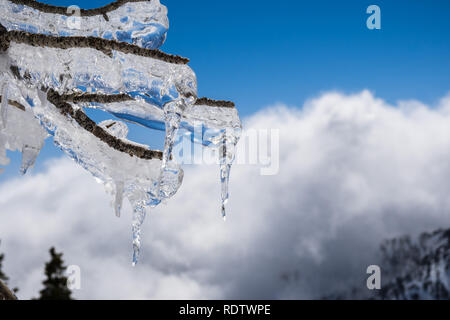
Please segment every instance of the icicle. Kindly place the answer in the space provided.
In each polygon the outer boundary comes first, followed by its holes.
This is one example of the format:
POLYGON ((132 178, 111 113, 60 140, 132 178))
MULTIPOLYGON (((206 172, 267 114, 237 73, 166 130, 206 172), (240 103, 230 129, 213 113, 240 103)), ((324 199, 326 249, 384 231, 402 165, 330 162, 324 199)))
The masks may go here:
POLYGON ((222 217, 225 222, 226 222, 227 219, 226 212, 225 204, 222 203, 222 217))
POLYGON ((236 145, 239 139, 241 131, 239 126, 233 130, 227 129, 225 130, 222 137, 222 142, 219 150, 220 162, 220 170, 221 192, 221 211, 223 219, 226 220, 226 205, 229 199, 229 183, 231 168, 233 162, 235 157, 236 145))
POLYGON ((165 105, 164 109, 165 115, 165 120, 166 132, 164 149, 162 163, 162 170, 164 170, 171 158, 173 146, 176 138, 177 133, 181 120, 181 115, 184 109, 184 104, 181 99, 173 102, 171 102, 165 105))
MULTIPOLYGON (((9 160, 7 157, 6 152, 6 148, 7 138, 2 130, 0 130, 0 165, 4 165, 5 166, 9 164, 9 160)), ((5 170, 1 169, 0 169, 0 174, 5 170)), ((0 107, 1 109, 1 105, 0 107)))
POLYGON ((5 129, 7 120, 8 100, 8 85, 5 81, 1 87, 1 94, 2 98, 0 106, 0 127, 5 129))
POLYGON ((228 203, 229 197, 229 181, 231 165, 227 164, 223 164, 220 168, 221 189, 222 209, 222 216, 225 221, 226 219, 226 204, 228 203))
POLYGON ((222 136, 222 140, 221 144, 219 148, 220 173, 221 191, 221 210, 222 218, 226 221, 226 204, 229 198, 228 186, 229 178, 229 173, 230 167, 227 163, 227 144, 226 133, 224 132, 222 136))
POLYGON ((132 226, 133 242, 133 256, 132 265, 135 266, 137 265, 139 259, 141 246, 141 228, 146 216, 146 210, 144 206, 140 205, 136 205, 135 207, 134 205, 133 218, 132 226))
POLYGON ((34 166, 34 164, 40 152, 40 149, 31 146, 25 145, 22 149, 22 162, 20 170, 21 175, 25 175, 30 167, 34 166))
POLYGON ((116 216, 119 217, 121 216, 121 210, 123 201, 124 183, 121 181, 117 182, 116 181, 115 192, 115 196, 114 207, 116 216))
POLYGON ((166 134, 162 161, 161 163, 160 176, 158 182, 158 197, 162 199, 166 198, 165 192, 166 180, 167 177, 173 170, 175 174, 180 170, 178 165, 175 169, 170 163, 172 155, 172 151, 180 124, 182 112, 183 112, 185 107, 184 103, 181 99, 169 103, 164 106, 166 134))

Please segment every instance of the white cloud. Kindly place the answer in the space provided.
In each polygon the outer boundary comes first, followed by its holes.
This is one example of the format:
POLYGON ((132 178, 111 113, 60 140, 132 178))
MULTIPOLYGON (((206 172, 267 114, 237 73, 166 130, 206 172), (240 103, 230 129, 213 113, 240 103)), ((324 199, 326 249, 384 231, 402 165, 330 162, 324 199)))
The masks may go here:
POLYGON ((130 207, 126 208, 122 219, 118 220, 108 206, 110 199, 88 174, 69 160, 61 159, 50 161, 46 171, 27 177, 0 183, 0 236, 3 240, 1 250, 6 253, 5 270, 10 276, 12 284, 19 286, 22 299, 36 296, 41 287, 44 261, 48 259, 47 249, 53 246, 65 253, 66 264, 78 264, 82 269, 82 290, 75 293, 77 298, 157 299, 176 298, 309 298, 318 297, 353 284, 365 285, 365 272, 368 265, 376 263, 375 251, 384 238, 450 226, 450 95, 433 108, 416 101, 404 101, 393 107, 366 91, 353 95, 331 92, 306 102, 301 110, 279 105, 264 110, 246 120, 245 128, 280 128, 280 173, 276 176, 259 176, 259 167, 235 166, 232 172, 228 223, 220 220, 218 170, 214 167, 196 167, 187 169, 184 183, 178 194, 167 204, 155 209, 145 222, 143 255, 140 266, 131 268, 130 207))

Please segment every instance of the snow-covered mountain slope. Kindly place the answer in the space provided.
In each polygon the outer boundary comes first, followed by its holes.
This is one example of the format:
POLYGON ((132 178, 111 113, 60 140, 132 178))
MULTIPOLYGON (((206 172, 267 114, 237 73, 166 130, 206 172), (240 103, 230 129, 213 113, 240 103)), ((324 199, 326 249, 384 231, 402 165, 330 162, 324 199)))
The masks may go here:
POLYGON ((450 298, 450 229, 446 230, 438 230, 431 233, 423 233, 415 239, 407 236, 384 241, 381 245, 379 255, 376 260, 380 261, 381 275, 381 290, 370 290, 365 287, 357 286, 352 286, 346 291, 330 294, 322 299, 373 299, 396 300, 446 300, 450 298))
POLYGON ((450 281, 450 229, 446 230, 439 230, 432 233, 423 233, 414 241, 407 237, 386 241, 381 247, 383 259, 383 265, 382 267, 384 279, 382 288, 378 295, 381 299, 449 299, 450 281))

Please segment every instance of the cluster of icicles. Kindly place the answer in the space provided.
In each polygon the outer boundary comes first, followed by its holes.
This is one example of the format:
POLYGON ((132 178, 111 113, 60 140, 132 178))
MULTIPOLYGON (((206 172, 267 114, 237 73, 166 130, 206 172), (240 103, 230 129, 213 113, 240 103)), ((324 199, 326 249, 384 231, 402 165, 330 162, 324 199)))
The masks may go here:
POLYGON ((225 219, 225 205, 228 199, 228 186, 230 171, 241 130, 240 120, 233 103, 197 97, 197 82, 195 74, 187 65, 188 59, 166 54, 156 49, 164 43, 168 29, 167 9, 157 0, 120 0, 99 9, 81 10, 76 22, 67 8, 50 6, 30 0, 0 0, 0 165, 8 165, 6 150, 23 152, 21 171, 24 175, 28 168, 33 165, 47 137, 51 135, 56 145, 92 174, 114 196, 113 205, 116 213, 119 217, 123 199, 127 198, 134 209, 133 220, 133 265, 138 261, 141 239, 141 227, 148 207, 154 207, 177 192, 183 180, 183 172, 172 152, 177 136, 191 132, 199 125, 209 134, 194 142, 218 151, 220 162, 220 178, 222 185, 222 214, 225 219), (127 140, 128 128, 126 122, 136 123, 150 129, 166 130, 164 151, 154 151, 150 147, 127 140), (97 124, 84 113, 85 108, 96 108, 109 113, 114 118, 97 124))

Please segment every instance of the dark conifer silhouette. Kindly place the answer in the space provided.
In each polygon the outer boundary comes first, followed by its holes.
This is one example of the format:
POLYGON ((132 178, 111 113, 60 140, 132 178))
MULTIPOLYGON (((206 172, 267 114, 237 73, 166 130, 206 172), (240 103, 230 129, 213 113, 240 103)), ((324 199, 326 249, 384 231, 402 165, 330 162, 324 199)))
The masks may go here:
POLYGON ((4 254, 0 254, 0 280, 4 282, 5 284, 7 283, 9 279, 3 271, 2 268, 3 266, 4 254))
POLYGON ((9 278, 3 271, 3 266, 4 254, 0 254, 0 282, 2 282, 2 284, 0 284, 0 300, 6 299, 10 299, 15 298, 14 294, 18 292, 18 288, 14 288, 11 292, 6 285, 8 284, 9 278))
POLYGON ((51 260, 46 263, 45 270, 46 279, 43 281, 44 289, 40 291, 40 296, 39 300, 72 300, 71 294, 71 290, 67 286, 67 277, 65 276, 65 272, 66 268, 62 259, 62 253, 57 253, 53 247, 49 251, 51 256, 51 260))

